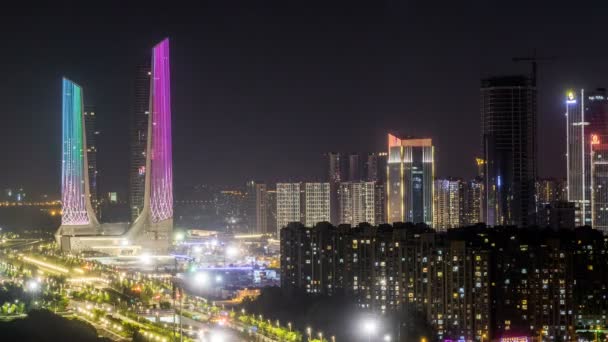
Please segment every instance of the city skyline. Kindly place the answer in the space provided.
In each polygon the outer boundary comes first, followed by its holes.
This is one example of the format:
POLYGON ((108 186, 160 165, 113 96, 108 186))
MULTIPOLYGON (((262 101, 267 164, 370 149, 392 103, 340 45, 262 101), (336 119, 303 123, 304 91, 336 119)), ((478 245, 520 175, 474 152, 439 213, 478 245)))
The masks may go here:
MULTIPOLYGON (((1 64, 13 67, 4 74, 16 87, 7 89, 0 151, 6 158, 0 177, 1 187, 20 187, 50 194, 59 194, 57 155, 60 128, 53 123, 60 111, 56 81, 64 74, 82 85, 100 114, 96 120, 102 135, 97 143, 100 194, 115 190, 125 195, 128 188, 128 150, 120 148, 129 140, 128 121, 133 109, 133 76, 147 45, 167 34, 174 41, 175 133, 188 139, 176 140, 176 187, 197 183, 242 184, 249 178, 271 182, 315 174, 322 178, 322 154, 331 151, 356 151, 360 153, 383 151, 384 134, 391 131, 432 138, 437 148, 437 176, 472 178, 475 174, 475 158, 479 153, 479 80, 485 76, 505 74, 528 74, 531 66, 511 62, 511 57, 529 55, 535 48, 538 56, 558 56, 557 61, 539 65, 539 152, 539 176, 565 176, 562 97, 567 89, 583 87, 589 89, 604 86, 604 67, 599 60, 604 48, 588 44, 598 38, 599 16, 573 9, 575 29, 558 28, 564 15, 559 10, 532 8, 528 14, 517 13, 518 5, 508 9, 498 20, 522 19, 523 27, 515 30, 523 34, 526 28, 542 26, 534 20, 544 11, 543 23, 554 30, 547 43, 539 33, 531 33, 527 42, 508 40, 498 44, 489 40, 491 34, 503 35, 495 25, 488 35, 476 32, 475 24, 497 19, 497 13, 478 3, 473 13, 465 13, 468 8, 455 9, 465 17, 487 15, 467 25, 450 16, 451 5, 434 12, 422 5, 409 8, 390 3, 367 6, 352 6, 347 16, 340 7, 314 6, 308 9, 290 5, 274 6, 277 14, 298 14, 290 24, 265 11, 245 6, 235 12, 232 21, 251 27, 251 38, 215 20, 195 20, 194 16, 223 16, 229 9, 213 5, 205 12, 157 14, 161 24, 148 30, 130 30, 142 22, 130 17, 131 7, 116 15, 117 27, 130 33, 122 35, 99 20, 107 10, 89 13, 74 8, 75 16, 87 21, 80 36, 69 36, 67 26, 53 20, 49 13, 33 10, 29 15, 40 23, 28 31, 16 27, 1 64), (239 168, 226 157, 240 149, 237 141, 244 137, 253 144, 250 154, 243 156, 239 168), (572 50, 583 43, 590 48, 582 57, 561 49, 561 40, 573 36, 583 37, 571 43, 572 50), (430 32, 419 18, 432 14, 446 22, 430 32), (53 44, 45 43, 23 49, 22 42, 35 36, 54 37, 53 44), (13 151, 10 147, 16 138, 33 141, 24 151, 13 151), (440 44, 448 42, 453 58, 426 58, 441 54, 440 44), (34 69, 23 72, 36 55, 50 56, 34 69), (274 161, 276 155, 298 154, 298 162, 274 161), (167 18, 179 14, 192 30, 186 30, 167 18), (357 27, 360 19, 367 18, 365 29, 344 30, 357 27), (421 52, 415 53, 403 47, 406 40, 421 52), (277 33, 272 29, 287 24, 286 33, 277 33), (259 123, 259 131, 249 129, 253 118, 259 123), (287 128, 295 123, 305 129, 291 131, 287 128), (452 23, 457 29, 452 33, 443 32, 452 23), (34 178, 36 168, 49 171, 34 178), (312 24, 310 18, 325 25, 321 29, 312 24), (104 49, 110 39, 117 49, 104 49), (27 55, 21 61, 11 50, 27 55), (17 89, 26 89, 21 97, 14 96, 17 89), (367 43, 374 51, 357 48, 367 43), (39 142, 52 141, 47 147, 39 142), (197 146, 208 146, 203 152, 197 146), (414 29, 418 36, 407 33, 414 29)), ((1 25, 11 25, 15 19, 10 17, 1 25)))

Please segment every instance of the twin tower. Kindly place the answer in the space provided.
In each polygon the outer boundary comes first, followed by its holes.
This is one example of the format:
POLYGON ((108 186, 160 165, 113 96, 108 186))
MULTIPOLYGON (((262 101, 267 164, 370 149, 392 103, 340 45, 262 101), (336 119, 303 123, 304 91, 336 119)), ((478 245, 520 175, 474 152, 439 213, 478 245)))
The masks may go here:
POLYGON ((113 255, 129 255, 138 254, 144 251, 159 253, 166 252, 170 244, 173 225, 173 187, 170 84, 169 40, 165 39, 153 48, 152 55, 147 143, 146 149, 144 205, 139 216, 130 224, 100 224, 95 216, 91 202, 89 188, 86 134, 83 109, 83 94, 81 86, 67 79, 63 78, 62 132, 62 223, 55 235, 56 241, 62 250, 70 252, 95 251, 113 255))

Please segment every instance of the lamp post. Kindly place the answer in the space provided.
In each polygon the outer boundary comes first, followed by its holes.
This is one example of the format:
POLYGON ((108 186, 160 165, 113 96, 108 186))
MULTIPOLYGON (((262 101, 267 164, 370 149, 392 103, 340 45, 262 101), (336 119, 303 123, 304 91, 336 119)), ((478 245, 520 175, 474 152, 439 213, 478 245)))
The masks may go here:
POLYGON ((307 330, 308 340, 310 342, 311 340, 311 335, 312 329, 309 327, 307 327, 306 332, 307 330))
POLYGON ((319 332, 318 335, 321 342, 323 342, 323 333, 321 332, 319 332))

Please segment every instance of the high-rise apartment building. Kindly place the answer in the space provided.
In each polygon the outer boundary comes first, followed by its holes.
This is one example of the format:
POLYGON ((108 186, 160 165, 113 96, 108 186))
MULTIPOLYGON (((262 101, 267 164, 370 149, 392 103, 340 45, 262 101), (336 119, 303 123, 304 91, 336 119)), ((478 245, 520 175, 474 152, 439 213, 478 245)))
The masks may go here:
POLYGON ((260 184, 253 180, 251 180, 246 182, 245 191, 245 196, 246 196, 244 208, 244 217, 248 232, 254 234, 257 230, 257 194, 256 187, 260 184))
POLYGON ((96 111, 94 106, 85 105, 83 114, 84 116, 84 122, 86 135, 88 170, 89 188, 92 206, 94 211, 99 219, 100 214, 100 209, 98 193, 98 179, 97 156, 97 139, 99 132, 96 128, 96 111))
POLYGON ((135 105, 131 120, 130 135, 130 153, 129 196, 129 203, 131 214, 131 221, 133 221, 138 217, 142 210, 144 205, 144 197, 146 166, 147 139, 148 129, 150 87, 151 67, 148 63, 137 67, 135 78, 135 105))
POLYGON ((375 182, 343 182, 340 186, 340 223, 355 226, 361 223, 368 223, 372 225, 376 224, 377 215, 376 210, 376 197, 377 191, 375 182))
POLYGON ((302 222, 302 210, 301 203, 302 199, 301 188, 301 183, 276 183, 277 219, 277 235, 280 230, 292 222, 302 222))
POLYGON ((474 225, 483 221, 483 182, 481 178, 476 178, 465 183, 462 189, 462 215, 461 224, 465 226, 470 225, 474 225))
POLYGON ((266 234, 271 234, 275 235, 280 228, 277 228, 277 194, 276 189, 266 188, 266 202, 267 206, 266 207, 267 219, 266 230, 263 232, 266 234))
POLYGON ((481 103, 483 158, 485 167, 484 174, 484 222, 489 225, 507 225, 526 226, 534 222, 534 183, 536 176, 536 150, 537 146, 536 133, 537 118, 536 101, 536 87, 532 78, 525 76, 506 76, 483 79, 481 83, 481 103))
POLYGON ((325 155, 327 166, 327 176, 326 180, 330 185, 330 222, 333 224, 338 224, 339 220, 339 187, 340 183, 346 180, 346 173, 345 161, 342 154, 337 152, 330 152, 325 155))
MULTIPOLYGON (((269 216, 268 212, 269 208, 268 203, 267 187, 266 184, 260 183, 253 181, 247 181, 246 186, 245 212, 244 214, 248 232, 252 234, 265 234, 268 230, 268 220, 269 216)), ((274 229, 271 233, 275 233, 274 229)))
POLYGON ((460 227, 463 223, 463 199, 465 183, 459 179, 437 179, 435 182, 435 195, 434 204, 433 227, 438 230, 443 230, 460 227))
POLYGON ((554 201, 559 201, 566 200, 563 196, 564 191, 563 186, 563 182, 553 178, 541 178, 536 180, 535 185, 535 194, 537 206, 550 203, 554 201))
POLYGON ((608 100, 605 89, 598 89, 592 92, 587 92, 582 88, 579 93, 568 91, 566 101, 567 139, 567 193, 568 201, 575 203, 576 208, 575 225, 588 225, 592 224, 591 193, 591 135, 603 136, 608 134, 608 100))
POLYGON ((347 180, 350 182, 357 182, 361 180, 361 166, 359 154, 353 153, 352 153, 348 155, 348 176, 347 180))
POLYGON ((574 239, 572 231, 562 230, 558 232, 534 229, 515 229, 511 227, 474 227, 458 228, 438 233, 426 227, 409 224, 376 227, 365 225, 350 228, 345 226, 338 227, 322 224, 312 228, 297 223, 281 230, 281 287, 287 291, 295 290, 328 295, 343 293, 354 299, 361 307, 374 312, 418 312, 433 329, 436 336, 427 336, 429 341, 498 341, 506 337, 508 341, 523 341, 527 339, 508 339, 512 336, 545 337, 555 341, 572 341, 576 334, 575 319, 592 323, 605 322, 604 315, 608 307, 602 300, 608 293, 602 284, 606 282, 604 267, 608 255, 603 236, 592 230, 579 230, 574 239))
POLYGON ((374 220, 376 225, 383 224, 387 222, 386 217, 386 193, 385 188, 386 190, 385 182, 374 182, 374 187, 375 191, 374 196, 374 201, 375 205, 374 206, 375 218, 374 220))
POLYGON ((261 234, 265 234, 268 230, 268 217, 269 219, 268 210, 268 203, 267 188, 266 184, 257 184, 255 189, 256 193, 256 233, 261 234))
POLYGON ((304 224, 309 227, 312 227, 320 222, 329 222, 331 209, 330 198, 330 183, 304 183, 304 224))
POLYGON ((424 223, 432 226, 433 220, 433 192, 434 170, 434 149, 431 138, 399 138, 389 133, 388 138, 388 156, 387 179, 387 204, 388 222, 403 222, 424 223))
POLYGON ((591 195, 591 207, 592 227, 603 232, 604 234, 608 234, 608 144, 602 143, 601 140, 608 139, 608 136, 604 136, 592 135, 591 145, 591 186, 592 190, 591 195))
POLYGON ((369 153, 365 165, 365 169, 366 173, 365 180, 369 182, 379 182, 384 183, 386 182, 387 154, 386 152, 381 152, 377 153, 369 153))

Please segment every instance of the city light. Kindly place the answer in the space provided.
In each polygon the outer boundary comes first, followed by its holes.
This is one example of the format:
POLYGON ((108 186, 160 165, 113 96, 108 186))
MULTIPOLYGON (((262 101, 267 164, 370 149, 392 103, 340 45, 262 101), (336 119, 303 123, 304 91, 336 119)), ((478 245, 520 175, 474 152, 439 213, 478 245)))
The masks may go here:
POLYGON ((208 274, 203 272, 200 272, 195 275, 194 280, 196 285, 201 286, 207 285, 209 281, 209 276, 208 274))
POLYGON ((369 336, 370 336, 374 335, 377 329, 377 323, 376 321, 372 319, 367 319, 363 324, 363 328, 365 333, 369 336))
POLYGON ((227 256, 232 258, 236 257, 239 253, 239 249, 237 247, 233 246, 230 246, 226 248, 226 254, 227 256))
POLYGON ((145 264, 150 264, 152 261, 152 255, 151 257, 150 253, 142 253, 139 258, 142 263, 145 264))
POLYGON ((39 287, 40 287, 40 283, 38 281, 34 280, 30 280, 27 284, 27 289, 32 292, 34 292, 38 291, 39 287))

